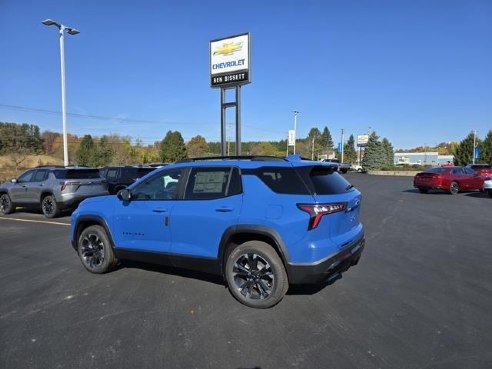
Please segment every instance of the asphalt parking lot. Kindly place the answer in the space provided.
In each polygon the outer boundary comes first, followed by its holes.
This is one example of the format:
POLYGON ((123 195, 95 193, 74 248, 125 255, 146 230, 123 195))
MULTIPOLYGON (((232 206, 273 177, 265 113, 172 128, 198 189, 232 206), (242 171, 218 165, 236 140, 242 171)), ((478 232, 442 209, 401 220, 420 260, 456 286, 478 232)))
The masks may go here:
POLYGON ((362 218, 366 232, 366 248, 360 263, 332 285, 319 290, 297 288, 290 291, 280 304, 269 310, 254 310, 238 304, 218 278, 141 264, 127 264, 110 274, 94 275, 84 270, 69 242, 69 217, 48 221, 39 213, 19 212, 0 218, 0 368, 244 368, 492 368, 492 199, 481 193, 463 193, 453 196, 442 193, 421 194, 412 188, 412 177, 380 177, 354 173, 346 176, 363 193, 362 218))

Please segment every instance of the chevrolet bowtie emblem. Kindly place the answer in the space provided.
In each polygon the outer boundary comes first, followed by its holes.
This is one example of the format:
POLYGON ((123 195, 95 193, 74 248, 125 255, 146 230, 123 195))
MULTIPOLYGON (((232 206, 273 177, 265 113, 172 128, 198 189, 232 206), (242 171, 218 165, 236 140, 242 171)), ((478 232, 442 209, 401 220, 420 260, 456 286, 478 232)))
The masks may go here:
POLYGON ((242 47, 242 43, 241 42, 235 43, 231 42, 229 43, 225 43, 220 47, 216 48, 213 55, 232 55, 235 51, 240 51, 242 47))

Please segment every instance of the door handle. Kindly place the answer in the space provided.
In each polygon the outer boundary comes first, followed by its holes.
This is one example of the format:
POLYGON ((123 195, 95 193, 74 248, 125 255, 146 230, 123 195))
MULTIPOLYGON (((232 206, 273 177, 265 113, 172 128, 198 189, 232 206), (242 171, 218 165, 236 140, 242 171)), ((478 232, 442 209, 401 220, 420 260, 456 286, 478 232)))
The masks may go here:
POLYGON ((216 208, 216 211, 219 212, 232 212, 234 209, 230 207, 219 207, 221 208, 216 208))
POLYGON ((154 208, 156 209, 152 209, 152 212, 158 213, 162 213, 167 212, 167 209, 161 208, 154 208))

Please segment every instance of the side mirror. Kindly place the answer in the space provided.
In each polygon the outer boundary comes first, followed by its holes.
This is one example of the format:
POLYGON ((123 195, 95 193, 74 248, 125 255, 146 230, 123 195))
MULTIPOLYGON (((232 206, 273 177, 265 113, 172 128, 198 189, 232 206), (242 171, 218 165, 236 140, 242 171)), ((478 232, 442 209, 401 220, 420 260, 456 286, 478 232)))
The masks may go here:
POLYGON ((126 189, 121 189, 123 190, 118 191, 117 195, 118 199, 122 200, 123 201, 130 201, 132 196, 130 190, 126 189))
POLYGON ((11 179, 12 184, 13 183, 17 183, 17 179, 16 178, 12 178, 14 179, 11 179))

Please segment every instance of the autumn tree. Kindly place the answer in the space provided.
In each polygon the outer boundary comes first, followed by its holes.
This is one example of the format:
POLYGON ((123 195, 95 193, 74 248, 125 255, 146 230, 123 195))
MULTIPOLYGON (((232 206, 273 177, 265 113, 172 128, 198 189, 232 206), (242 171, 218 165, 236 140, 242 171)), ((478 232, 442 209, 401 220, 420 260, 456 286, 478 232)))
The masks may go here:
POLYGON ((191 140, 187 143, 186 148, 187 153, 189 157, 193 158, 194 157, 199 157, 204 156, 208 149, 208 145, 205 139, 201 135, 197 135, 197 136, 191 138, 191 140))

